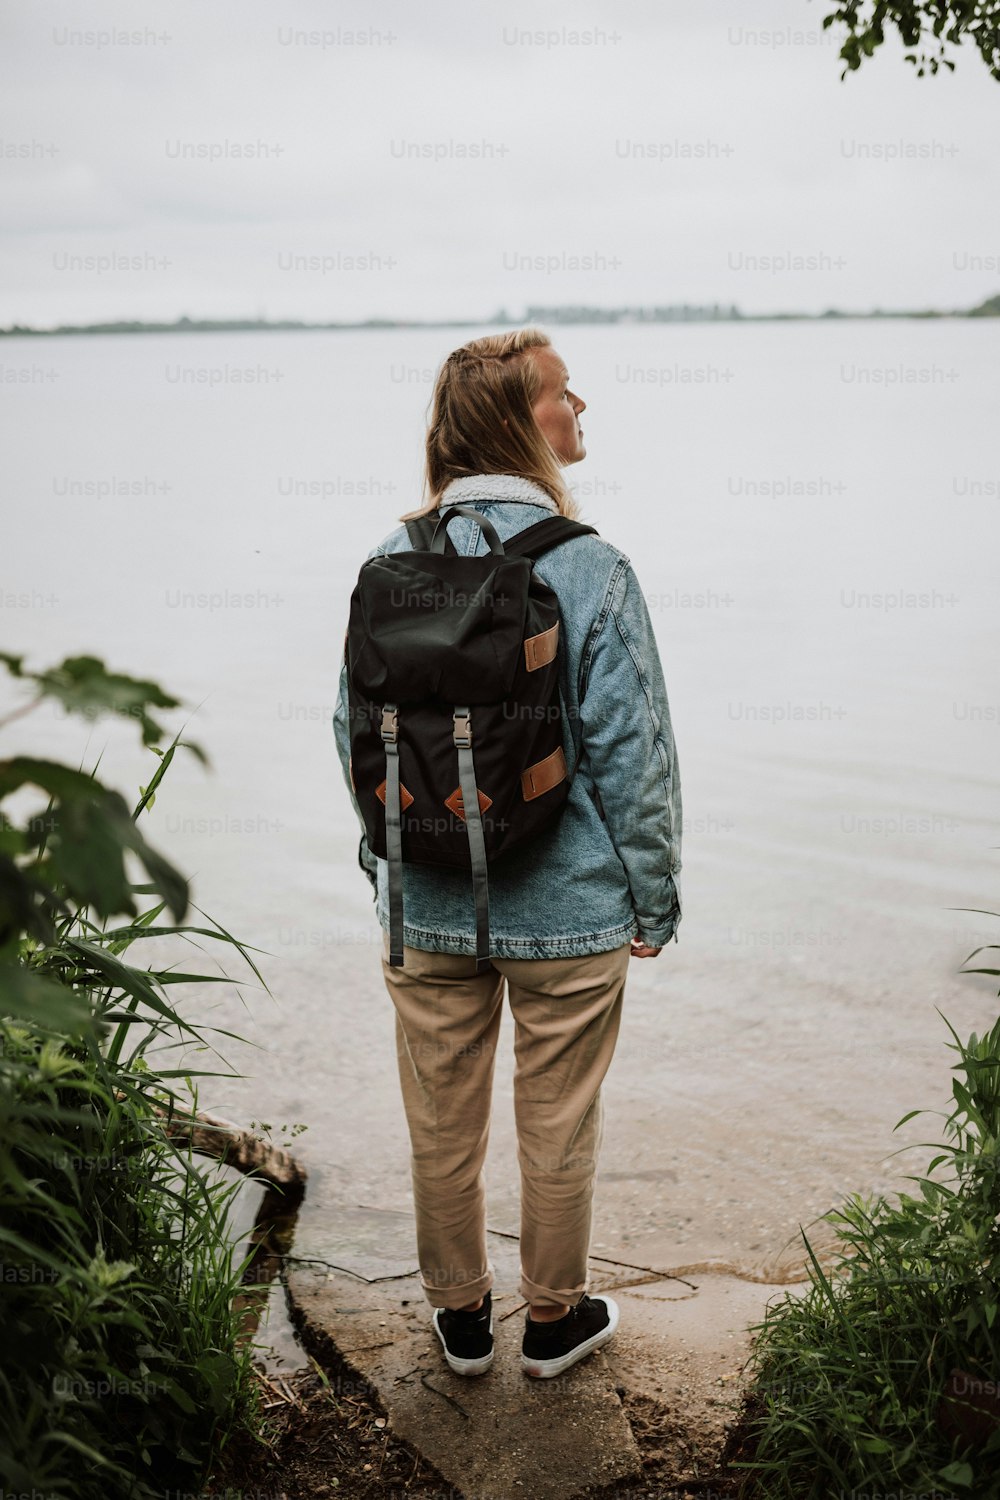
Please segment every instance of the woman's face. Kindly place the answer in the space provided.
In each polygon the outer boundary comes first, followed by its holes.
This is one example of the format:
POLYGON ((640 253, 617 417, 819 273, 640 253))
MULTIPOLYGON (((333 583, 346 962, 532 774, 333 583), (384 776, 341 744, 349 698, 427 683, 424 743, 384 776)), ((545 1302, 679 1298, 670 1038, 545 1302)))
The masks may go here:
POLYGON ((536 422, 554 450, 562 464, 567 465, 582 460, 586 455, 578 416, 585 408, 585 402, 571 391, 568 384, 568 370, 562 359, 551 346, 543 346, 530 351, 543 382, 532 408, 536 422))

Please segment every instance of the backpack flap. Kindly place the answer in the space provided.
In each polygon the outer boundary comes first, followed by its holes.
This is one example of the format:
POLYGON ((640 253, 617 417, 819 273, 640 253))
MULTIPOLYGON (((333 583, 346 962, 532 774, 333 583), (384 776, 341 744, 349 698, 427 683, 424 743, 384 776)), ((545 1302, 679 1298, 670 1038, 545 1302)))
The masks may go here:
POLYGON ((352 598, 348 631, 348 671, 357 691, 374 701, 416 702, 431 699, 447 704, 497 702, 510 692, 522 648, 531 566, 526 558, 464 557, 417 552, 377 556, 364 564, 352 598))

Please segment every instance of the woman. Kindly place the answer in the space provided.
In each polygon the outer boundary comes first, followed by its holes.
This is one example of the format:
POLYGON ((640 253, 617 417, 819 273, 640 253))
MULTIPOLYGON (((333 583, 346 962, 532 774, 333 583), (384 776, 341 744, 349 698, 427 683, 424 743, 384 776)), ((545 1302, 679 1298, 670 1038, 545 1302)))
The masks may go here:
MULTIPOLYGON (((515 867, 490 872, 491 966, 476 974, 474 918, 467 871, 412 864, 403 866, 405 966, 389 965, 387 865, 361 840, 359 860, 372 882, 384 936, 383 975, 395 1008, 399 1074, 412 1147, 411 1163, 421 1281, 447 1362, 458 1374, 482 1374, 493 1362, 491 1292, 495 1272, 487 1253, 483 1165, 489 1133, 495 1052, 506 982, 515 1028, 514 1104, 521 1176, 521 1292, 528 1304, 521 1354, 524 1373, 542 1378, 558 1375, 613 1336, 620 1312, 612 1297, 587 1295, 594 1178, 603 1134, 602 1086, 618 1036, 629 958, 656 958, 680 923, 680 781, 665 687, 649 613, 628 556, 595 535, 581 535, 544 554, 534 566, 559 599, 565 754, 573 775, 568 803, 515 867)), ((402 521, 460 503, 484 514, 504 541, 549 513, 578 516, 560 470, 586 456, 579 418, 586 405, 570 388, 567 368, 544 333, 530 328, 475 339, 449 355, 438 375, 426 445, 427 504, 402 521)), ((459 554, 482 554, 487 543, 477 523, 457 515, 448 527, 459 554)), ((345 666, 333 725, 349 790, 348 702, 345 666)), ((407 530, 401 525, 368 555, 411 549, 407 530)))

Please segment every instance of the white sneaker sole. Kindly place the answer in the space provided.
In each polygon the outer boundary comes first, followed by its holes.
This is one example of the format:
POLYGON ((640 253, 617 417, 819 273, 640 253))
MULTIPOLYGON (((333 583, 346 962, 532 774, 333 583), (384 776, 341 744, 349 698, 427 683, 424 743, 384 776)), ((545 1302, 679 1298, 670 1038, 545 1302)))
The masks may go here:
POLYGON ((595 1295, 590 1299, 595 1302, 604 1302, 608 1309, 610 1320, 607 1327, 563 1355, 547 1360, 528 1357, 522 1353, 522 1369, 525 1374, 534 1378, 551 1378, 559 1375, 592 1352, 608 1342, 617 1329, 620 1315, 619 1306, 609 1295, 595 1295))
MULTIPOLYGON (((495 1346, 487 1355, 473 1359, 455 1356, 449 1350, 443 1333, 439 1324, 439 1314, 442 1309, 435 1309, 432 1319, 432 1324, 441 1343, 447 1363, 453 1372, 465 1376, 473 1376, 483 1374, 493 1365, 495 1354, 495 1346)), ((493 1331, 493 1316, 491 1311, 489 1330, 492 1337, 493 1331)))

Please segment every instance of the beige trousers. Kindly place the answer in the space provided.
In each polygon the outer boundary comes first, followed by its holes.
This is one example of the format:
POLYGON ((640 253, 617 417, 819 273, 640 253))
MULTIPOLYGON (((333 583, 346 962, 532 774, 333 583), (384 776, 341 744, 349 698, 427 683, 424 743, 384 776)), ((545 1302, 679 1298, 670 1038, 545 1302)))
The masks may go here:
POLYGON ((411 1163, 419 1267, 424 1292, 431 1306, 456 1308, 475 1301, 494 1283, 494 1268, 487 1255, 484 1163, 490 1128, 493 1078, 505 983, 515 1024, 513 1095, 521 1182, 520 1293, 530 1304, 576 1304, 587 1289, 594 1181, 603 1134, 602 1084, 613 1056, 620 1025, 630 946, 591 955, 550 959, 493 959, 491 967, 477 977, 474 958, 405 947, 403 968, 388 965, 388 935, 383 933, 383 973, 395 1010, 399 1074, 412 1147, 411 1163))

